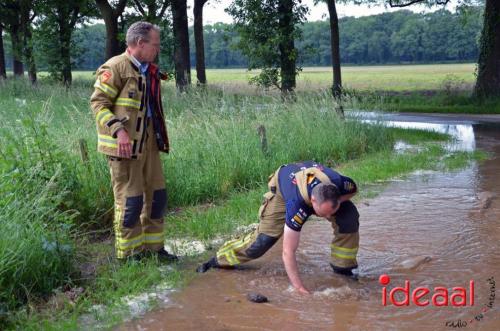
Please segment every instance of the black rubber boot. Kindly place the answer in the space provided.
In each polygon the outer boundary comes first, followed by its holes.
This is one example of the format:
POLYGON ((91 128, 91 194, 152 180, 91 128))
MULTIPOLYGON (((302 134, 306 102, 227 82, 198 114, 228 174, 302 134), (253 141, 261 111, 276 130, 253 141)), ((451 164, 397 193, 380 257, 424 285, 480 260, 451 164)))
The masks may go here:
POLYGON ((156 252, 158 259, 159 260, 163 262, 174 262, 178 261, 178 257, 176 255, 168 253, 163 247, 162 249, 156 252))
POLYGON ((211 259, 204 263, 198 266, 198 267, 196 270, 196 272, 200 273, 204 273, 210 269, 213 268, 218 268, 220 267, 216 259, 216 257, 212 257, 211 259))
POLYGON ((356 274, 351 271, 357 267, 339 267, 334 265, 330 263, 330 265, 335 273, 352 278, 353 279, 357 280, 358 278, 357 274, 356 274))

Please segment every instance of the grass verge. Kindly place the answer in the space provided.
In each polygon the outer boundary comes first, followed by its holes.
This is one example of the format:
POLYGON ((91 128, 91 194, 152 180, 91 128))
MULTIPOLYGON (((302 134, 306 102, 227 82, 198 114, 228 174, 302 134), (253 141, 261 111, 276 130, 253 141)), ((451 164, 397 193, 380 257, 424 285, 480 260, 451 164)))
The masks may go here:
POLYGON ((348 108, 380 110, 391 112, 437 113, 474 114, 500 114, 500 99, 496 98, 485 99, 483 100, 471 97, 471 90, 455 89, 452 90, 441 89, 437 90, 397 92, 385 92, 381 91, 373 92, 348 92, 348 108))

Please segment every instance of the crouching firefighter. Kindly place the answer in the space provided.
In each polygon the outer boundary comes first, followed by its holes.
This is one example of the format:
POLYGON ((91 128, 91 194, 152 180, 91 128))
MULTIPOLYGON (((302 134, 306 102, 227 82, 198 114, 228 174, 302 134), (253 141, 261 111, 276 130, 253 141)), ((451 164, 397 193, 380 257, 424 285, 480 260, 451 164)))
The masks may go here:
POLYGON ((268 184, 269 190, 264 196, 264 200, 258 213, 259 223, 255 232, 244 235, 239 238, 228 241, 218 250, 215 256, 198 267, 197 272, 205 272, 209 269, 233 266, 259 258, 275 244, 283 234, 283 262, 291 284, 301 293, 310 293, 303 285, 298 272, 296 257, 296 252, 299 242, 301 228, 307 220, 313 214, 327 219, 332 225, 334 237, 331 246, 331 265, 334 272, 349 276, 354 276, 352 270, 357 267, 357 255, 359 240, 359 215, 355 205, 349 200, 357 193, 357 187, 353 180, 340 174, 333 170, 313 161, 283 165, 274 174, 270 176, 268 184))
POLYGON ((98 136, 98 151, 106 155, 111 175, 115 204, 114 223, 116 255, 118 259, 137 259, 146 255, 157 255, 159 259, 169 261, 178 259, 175 255, 169 254, 164 248, 164 218, 167 202, 165 183, 159 152, 169 153, 169 144, 161 100, 160 79, 161 75, 158 68, 153 62, 158 54, 160 45, 160 31, 158 27, 148 22, 138 22, 131 25, 126 34, 127 48, 125 53, 111 58, 96 71, 97 79, 94 85, 95 90, 91 97, 91 107, 95 116, 98 136))

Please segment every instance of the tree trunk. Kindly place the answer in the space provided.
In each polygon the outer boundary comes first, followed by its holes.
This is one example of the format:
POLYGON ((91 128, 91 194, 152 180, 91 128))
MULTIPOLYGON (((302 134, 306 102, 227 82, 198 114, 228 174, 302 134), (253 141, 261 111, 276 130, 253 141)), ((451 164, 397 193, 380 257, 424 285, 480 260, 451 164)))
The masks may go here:
POLYGON ((114 17, 108 18, 104 18, 106 29, 106 43, 105 60, 117 55, 121 54, 123 52, 122 45, 119 40, 118 35, 119 31, 118 24, 118 17, 114 17))
POLYGON ((281 37, 281 41, 279 46, 280 54, 281 76, 281 94, 285 97, 289 96, 293 91, 296 85, 296 51, 294 45, 294 30, 295 28, 293 24, 293 10, 294 0, 280 0, 278 7, 279 23, 281 37))
POLYGON ((175 44, 174 58, 176 74, 176 84, 178 91, 184 92, 191 83, 190 68, 189 36, 188 31, 187 6, 186 0, 172 0, 173 26, 173 32, 175 44))
POLYGON ((19 27, 17 26, 13 26, 10 32, 11 38, 12 47, 13 65, 13 71, 15 76, 23 76, 24 74, 24 68, 22 60, 22 43, 20 39, 19 27))
POLYGON ((60 45, 61 67, 61 76, 63 85, 67 87, 71 86, 72 81, 71 64, 71 29, 65 21, 65 17, 60 20, 60 27, 59 31, 60 45))
POLYGON ((331 45, 331 54, 333 74, 333 78, 332 93, 334 97, 338 103, 337 110, 343 118, 344 112, 341 99, 342 95, 341 65, 340 60, 340 45, 339 30, 338 17, 336 9, 336 5, 335 0, 327 0, 328 9, 329 13, 330 29, 331 45))
POLYGON ((37 81, 37 72, 36 65, 33 53, 32 34, 31 28, 31 24, 28 22, 24 28, 24 57, 26 61, 28 68, 28 77, 32 85, 36 85, 37 81))
POLYGON ((198 83, 200 85, 204 85, 207 83, 206 78, 205 61, 204 44, 203 21, 203 7, 207 0, 195 0, 194 7, 194 33, 195 41, 196 63, 196 67, 198 83))
POLYGON ((114 56, 121 54, 123 51, 122 43, 119 40, 118 35, 120 30, 118 24, 118 19, 123 12, 126 4, 126 0, 120 0, 115 9, 111 6, 107 0, 96 0, 97 6, 105 23, 106 31, 106 43, 105 58, 106 60, 114 56))
POLYGON ((486 0, 484 12, 484 22, 480 44, 480 52, 478 62, 478 74, 474 92, 475 96, 480 98, 489 97, 500 97, 500 2, 496 0, 486 0))
POLYGON ((330 27, 331 47, 331 54, 333 73, 333 79, 332 92, 336 98, 340 96, 342 87, 341 75, 340 52, 340 47, 338 18, 336 8, 335 0, 328 0, 327 2, 329 14, 330 27))
POLYGON ((31 23, 34 17, 30 17, 32 11, 33 5, 30 1, 26 0, 22 0, 18 2, 19 4, 19 12, 20 24, 22 36, 23 48, 22 46, 24 60, 28 68, 28 77, 32 85, 36 85, 37 81, 37 76, 36 65, 33 52, 32 28, 31 23))
POLYGON ((0 26, 0 81, 3 80, 5 80, 7 78, 6 74, 6 70, 5 55, 3 41, 3 29, 1 25, 0 26))

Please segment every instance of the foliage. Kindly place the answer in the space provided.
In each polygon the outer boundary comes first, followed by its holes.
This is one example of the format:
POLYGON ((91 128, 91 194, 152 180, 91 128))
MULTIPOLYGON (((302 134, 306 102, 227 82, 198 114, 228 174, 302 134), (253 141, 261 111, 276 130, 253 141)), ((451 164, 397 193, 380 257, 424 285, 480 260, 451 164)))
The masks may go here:
POLYGON ((40 14, 41 18, 38 22, 38 28, 36 32, 36 39, 38 42, 38 46, 47 64, 49 73, 54 80, 61 81, 66 84, 71 84, 71 69, 72 65, 71 58, 71 53, 78 53, 78 49, 73 42, 73 33, 76 26, 84 22, 97 14, 94 2, 87 0, 72 0, 63 2, 54 0, 44 1, 40 14))
MULTIPOLYGON (((340 50, 342 63, 357 64, 398 63, 415 63, 422 62, 429 63, 441 61, 476 61, 478 53, 478 38, 482 24, 480 7, 469 13, 468 20, 464 22, 462 16, 443 10, 425 14, 419 14, 408 11, 401 11, 357 18, 347 17, 339 19, 340 41, 340 50)), ((300 51, 307 45, 316 50, 312 55, 305 54, 302 64, 307 65, 320 65, 325 66, 331 63, 329 43, 328 22, 312 22, 304 25, 304 41, 297 44, 300 51)))
MULTIPOLYGON (((474 7, 461 14, 453 14, 446 10, 425 14, 418 14, 407 11, 402 11, 358 18, 348 17, 340 18, 340 44, 342 63, 353 64, 372 64, 424 62, 428 63, 448 61, 477 61, 479 37, 482 25, 482 8, 474 7)), ((208 68, 222 68, 245 67, 249 65, 247 58, 237 46, 241 40, 232 24, 216 23, 204 26, 205 50, 205 60, 208 68)), ((77 26, 72 42, 71 55, 74 68, 94 70, 104 61, 105 30, 103 24, 77 26)), ((329 23, 325 21, 305 22, 300 28, 303 36, 302 40, 297 40, 296 45, 302 66, 331 66, 329 23)), ((45 42, 44 33, 40 28, 35 31, 34 45, 37 67, 47 71, 49 58, 53 52, 50 41, 45 42)), ((173 68, 173 40, 171 28, 168 24, 162 24, 162 47, 160 58, 161 67, 167 69, 173 68)), ((10 35, 4 34, 4 41, 7 68, 11 68, 11 58, 10 35)), ((191 63, 195 63, 194 38, 190 38, 191 63)), ((190 26, 190 36, 194 32, 190 26)))
MULTIPOLYGON (((298 1, 293 1, 292 13, 290 18, 291 32, 280 22, 287 14, 281 9, 282 5, 282 0, 268 0, 264 1, 256 0, 235 0, 226 11, 233 16, 235 22, 234 26, 240 37, 234 46, 242 52, 247 58, 249 70, 260 68, 264 69, 260 75, 263 76, 253 82, 257 83, 264 83, 266 88, 276 84, 280 84, 281 69, 282 57, 286 56, 295 61, 298 57, 297 49, 293 49, 289 54, 283 55, 283 45, 287 43, 290 39, 295 40, 300 39, 301 33, 299 26, 305 21, 305 16, 307 12, 307 8, 298 1)), ((294 73, 296 76, 300 68, 296 68, 294 73)))

